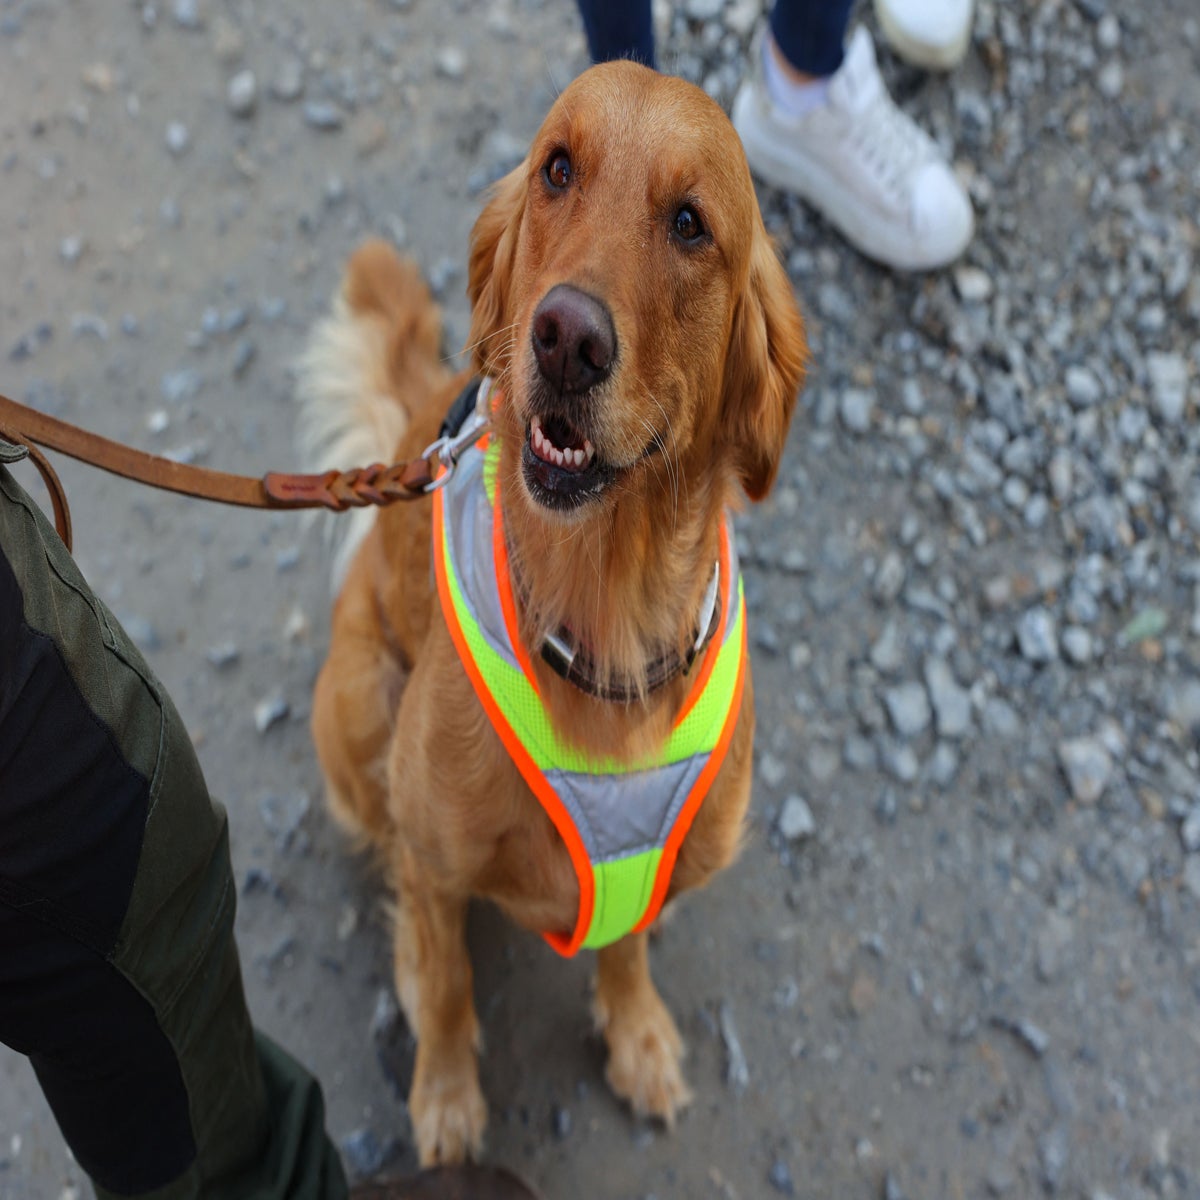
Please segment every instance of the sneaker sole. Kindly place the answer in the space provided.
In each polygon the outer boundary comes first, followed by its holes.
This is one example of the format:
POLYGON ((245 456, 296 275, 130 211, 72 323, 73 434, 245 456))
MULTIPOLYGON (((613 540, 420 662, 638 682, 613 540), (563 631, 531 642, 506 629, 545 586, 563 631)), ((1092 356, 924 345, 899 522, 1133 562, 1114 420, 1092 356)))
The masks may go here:
POLYGON ((894 22, 884 5, 876 3, 875 10, 884 38, 899 57, 911 65, 922 69, 945 72, 953 70, 963 61, 969 44, 971 31, 969 22, 958 38, 951 43, 941 45, 925 42, 910 36, 894 22))

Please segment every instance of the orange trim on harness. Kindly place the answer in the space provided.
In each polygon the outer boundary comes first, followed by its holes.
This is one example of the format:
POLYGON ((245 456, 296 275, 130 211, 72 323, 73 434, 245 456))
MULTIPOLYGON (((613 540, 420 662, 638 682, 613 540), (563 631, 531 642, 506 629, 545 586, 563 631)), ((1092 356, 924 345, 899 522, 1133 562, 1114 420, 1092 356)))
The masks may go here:
POLYGON ((713 780, 723 764, 732 736, 740 715, 747 657, 746 646, 746 624, 743 616, 742 633, 742 646, 732 702, 719 739, 687 799, 669 835, 661 857, 650 902, 644 915, 632 932, 640 932, 649 927, 658 915, 664 903, 678 854, 713 780))
POLYGON ((435 529, 434 546, 435 574, 439 596, 449 631, 467 675, 478 698, 516 766, 554 824, 567 849, 579 883, 580 893, 576 926, 570 935, 545 931, 542 936, 558 953, 568 957, 574 955, 583 943, 591 922, 595 899, 595 887, 590 858, 577 827, 558 796, 514 732, 479 671, 457 615, 446 571, 444 547, 444 499, 441 490, 435 492, 433 501, 435 529))

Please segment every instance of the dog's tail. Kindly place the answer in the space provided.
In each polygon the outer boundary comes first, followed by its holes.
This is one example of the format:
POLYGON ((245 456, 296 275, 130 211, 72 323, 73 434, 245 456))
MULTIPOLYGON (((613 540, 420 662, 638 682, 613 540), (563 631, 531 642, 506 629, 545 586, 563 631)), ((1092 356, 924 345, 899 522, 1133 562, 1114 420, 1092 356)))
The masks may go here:
MULTIPOLYGON (((351 258, 330 314, 316 325, 298 364, 298 446, 305 471, 344 470, 377 462, 392 463, 409 425, 413 406, 444 382, 450 371, 440 353, 441 323, 439 312, 415 262, 401 258, 388 243, 376 239, 363 245, 351 258)), ((332 585, 336 593, 356 552, 374 522, 376 509, 368 507, 326 519, 327 535, 332 547, 332 585)))

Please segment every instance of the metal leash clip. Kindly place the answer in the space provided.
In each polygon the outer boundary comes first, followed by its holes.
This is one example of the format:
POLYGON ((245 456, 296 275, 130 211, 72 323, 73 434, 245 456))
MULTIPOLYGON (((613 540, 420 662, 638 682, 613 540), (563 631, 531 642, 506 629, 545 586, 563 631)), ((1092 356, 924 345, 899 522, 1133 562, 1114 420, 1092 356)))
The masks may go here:
POLYGON ((444 469, 423 488, 426 494, 438 490, 449 482, 463 453, 481 439, 490 427, 490 403, 493 381, 486 377, 480 381, 474 406, 457 431, 442 435, 428 446, 421 457, 428 461, 435 457, 444 469))

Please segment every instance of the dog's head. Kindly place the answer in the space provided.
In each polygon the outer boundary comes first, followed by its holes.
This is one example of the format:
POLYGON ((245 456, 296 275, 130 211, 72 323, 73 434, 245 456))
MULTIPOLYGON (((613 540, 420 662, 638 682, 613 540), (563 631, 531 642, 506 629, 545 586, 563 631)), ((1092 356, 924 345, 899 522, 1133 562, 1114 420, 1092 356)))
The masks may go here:
POLYGON ((501 430, 520 441, 520 476, 533 509, 580 518, 625 496, 678 481, 678 471, 703 466, 706 477, 738 479, 752 500, 765 496, 776 474, 806 357, 803 329, 789 283, 765 231, 739 139, 723 112, 698 87, 622 61, 592 68, 566 89, 550 112, 522 165, 501 181, 472 233, 469 289, 473 310, 471 337, 476 367, 499 378, 506 398, 501 430))

